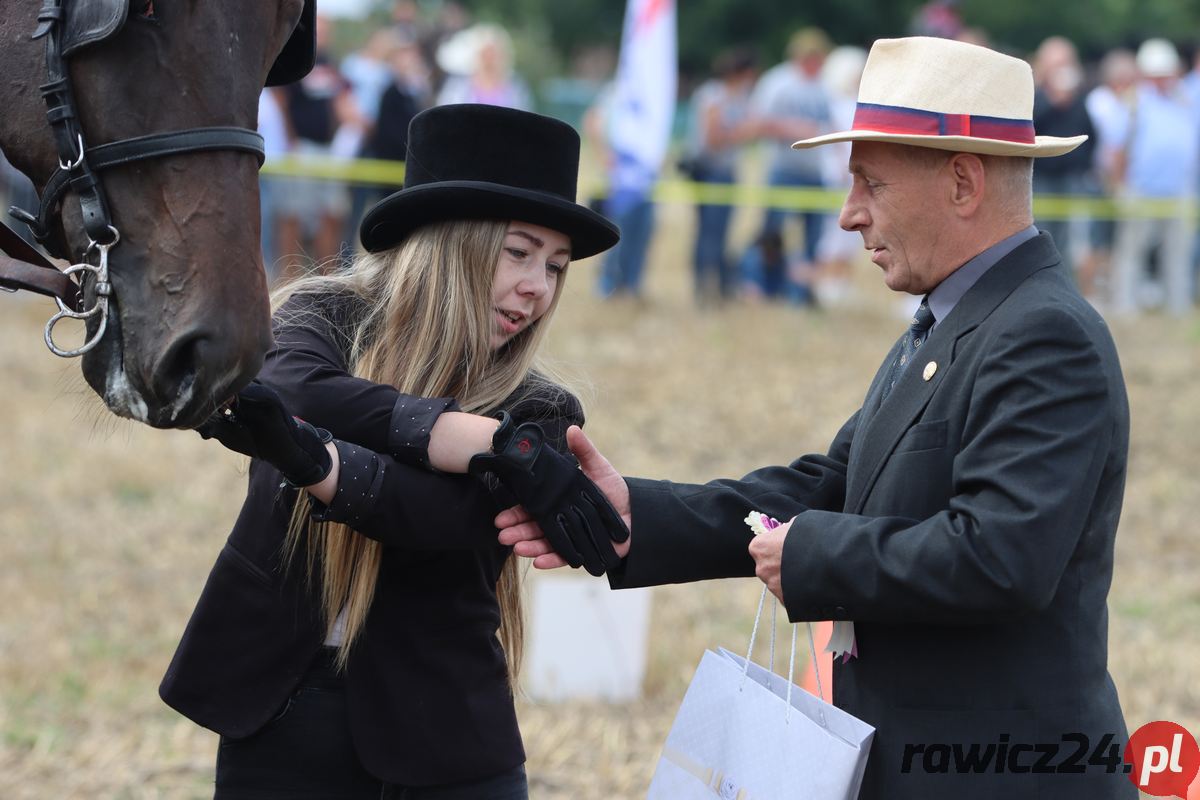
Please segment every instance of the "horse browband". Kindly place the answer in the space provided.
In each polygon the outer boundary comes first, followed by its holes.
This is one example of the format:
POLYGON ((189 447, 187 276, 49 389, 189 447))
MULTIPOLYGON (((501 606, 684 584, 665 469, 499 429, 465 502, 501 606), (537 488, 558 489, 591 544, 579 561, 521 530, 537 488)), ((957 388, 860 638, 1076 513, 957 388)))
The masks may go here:
POLYGON ((45 244, 51 233, 52 220, 67 189, 73 189, 79 197, 84 228, 93 244, 114 244, 117 237, 97 172, 107 168, 147 159, 189 153, 219 150, 241 151, 256 155, 260 165, 265 158, 263 139, 256 131, 237 127, 205 127, 146 135, 92 147, 86 145, 73 96, 61 42, 62 27, 67 0, 45 0, 38 16, 39 25, 32 38, 45 38, 47 81, 40 89, 47 108, 47 116, 59 155, 59 166, 42 190, 37 215, 14 207, 9 212, 28 225, 39 242, 45 244))

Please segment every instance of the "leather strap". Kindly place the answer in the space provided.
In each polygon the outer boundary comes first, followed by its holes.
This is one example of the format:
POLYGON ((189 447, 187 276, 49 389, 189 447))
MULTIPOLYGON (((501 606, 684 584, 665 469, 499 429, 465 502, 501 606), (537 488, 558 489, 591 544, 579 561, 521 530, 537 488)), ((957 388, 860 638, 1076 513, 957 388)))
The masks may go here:
MULTIPOLYGON (((114 244, 119 235, 113 225, 98 172, 106 168, 156 157, 215 150, 236 150, 256 155, 260 167, 265 159, 263 138, 253 130, 234 127, 197 128, 142 136, 93 147, 86 146, 65 60, 74 49, 114 36, 129 14, 129 0, 43 0, 33 38, 45 40, 46 81, 39 89, 46 106, 46 117, 58 152, 59 166, 41 192, 37 214, 14 207, 9 213, 29 226, 39 243, 49 240, 52 219, 57 213, 64 193, 69 187, 78 198, 83 226, 91 242, 114 244)), ((35 264, 27 253, 16 257, 35 264)))
POLYGON ((60 166, 42 192, 37 218, 29 213, 18 213, 17 217, 31 226, 37 239, 43 242, 49 235, 50 221, 67 186, 75 193, 79 201, 83 226, 92 242, 113 243, 116 235, 105 196, 97 172, 105 167, 152 157, 218 149, 233 149, 255 153, 261 164, 264 157, 263 140, 254 131, 238 128, 201 128, 145 136, 95 147, 86 146, 66 64, 66 57, 73 49, 111 36, 119 29, 128 13, 128 0, 77 0, 67 9, 65 0, 44 0, 34 38, 45 40, 46 81, 39 89, 47 108, 46 117, 56 144, 60 166))
POLYGON ((79 288, 70 278, 54 268, 47 269, 32 265, 0 253, 0 287, 9 291, 26 290, 56 298, 62 301, 66 307, 76 312, 80 312, 79 288))
POLYGON ((78 285, 8 227, 0 222, 0 287, 10 291, 25 290, 60 299, 66 307, 77 312, 81 310, 78 285))
MULTIPOLYGON (((146 135, 88 148, 86 152, 86 162, 93 172, 146 159, 189 153, 226 150, 246 152, 255 155, 261 165, 265 159, 264 138, 255 131, 234 127, 209 127, 146 135)), ((75 179, 72 172, 60 168, 55 170, 42 192, 35 230, 48 231, 52 217, 62 196, 68 187, 75 188, 75 179)))
MULTIPOLYGON (((111 218, 101 187, 83 153, 85 145, 62 48, 64 8, 63 0, 44 0, 43 7, 39 13, 39 26, 33 37, 44 39, 47 81, 39 88, 47 109, 46 118, 55 141, 60 163, 64 167, 72 187, 79 199, 83 224, 88 235, 93 241, 104 242, 111 240, 111 218)), ((48 227, 34 229, 35 236, 42 241, 48 234, 48 227)))
POLYGON ((14 231, 2 222, 0 222, 0 251, 33 265, 53 269, 57 268, 42 253, 29 244, 14 231))
POLYGON ((160 132, 87 148, 87 160, 93 169, 103 169, 144 159, 196 152, 226 150, 247 152, 256 156, 260 166, 265 160, 264 138, 251 129, 224 126, 218 127, 194 128, 171 132, 160 132))

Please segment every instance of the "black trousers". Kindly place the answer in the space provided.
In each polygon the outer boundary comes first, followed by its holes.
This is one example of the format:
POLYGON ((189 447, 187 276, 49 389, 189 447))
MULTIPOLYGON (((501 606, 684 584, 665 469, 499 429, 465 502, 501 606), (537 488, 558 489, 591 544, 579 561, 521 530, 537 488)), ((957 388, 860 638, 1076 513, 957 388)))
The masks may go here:
POLYGON ((323 648, 288 702, 271 722, 250 737, 238 740, 221 737, 217 756, 215 800, 435 800, 528 800, 528 787, 523 765, 510 772, 483 780, 429 787, 405 787, 384 783, 367 772, 357 758, 347 720, 343 679, 333 668, 333 649, 323 648))

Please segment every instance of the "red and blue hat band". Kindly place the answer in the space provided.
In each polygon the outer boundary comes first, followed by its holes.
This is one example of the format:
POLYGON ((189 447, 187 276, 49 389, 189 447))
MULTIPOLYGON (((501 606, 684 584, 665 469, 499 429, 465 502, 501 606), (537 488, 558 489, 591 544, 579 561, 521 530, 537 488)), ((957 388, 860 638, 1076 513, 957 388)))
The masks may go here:
POLYGON ((904 107, 863 103, 857 103, 852 129, 857 130, 902 135, 956 136, 1005 141, 1024 144, 1035 144, 1035 134, 1032 120, 1020 120, 974 115, 948 114, 904 107))

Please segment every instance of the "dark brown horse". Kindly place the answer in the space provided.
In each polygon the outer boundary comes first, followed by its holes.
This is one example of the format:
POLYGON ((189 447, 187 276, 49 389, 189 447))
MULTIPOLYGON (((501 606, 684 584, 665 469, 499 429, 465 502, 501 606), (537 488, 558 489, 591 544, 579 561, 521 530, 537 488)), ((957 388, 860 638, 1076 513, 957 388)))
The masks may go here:
MULTIPOLYGON (((271 339, 266 281, 261 261, 257 171, 260 161, 251 148, 231 146, 158 156, 97 170, 111 226, 120 234, 107 256, 112 293, 106 331, 83 357, 83 376, 114 413, 160 427, 193 427, 257 372, 271 339)), ((45 35, 36 40, 31 35, 71 13, 92 15, 76 25, 92 25, 91 17, 120 16, 112 33, 79 43, 68 28, 61 34, 72 52, 62 61, 86 147, 186 129, 240 128, 243 143, 256 126, 258 97, 273 64, 302 17, 303 0, 0 0, 0 150, 43 191, 64 158, 61 138, 57 146, 39 88, 48 81, 45 35)), ((80 198, 88 193, 73 182, 44 232, 49 252, 73 263, 98 259, 96 225, 86 226, 80 198)), ((96 302, 96 279, 84 282, 84 305, 96 302)), ((94 316, 87 323, 89 338, 99 331, 100 321, 94 316)))

